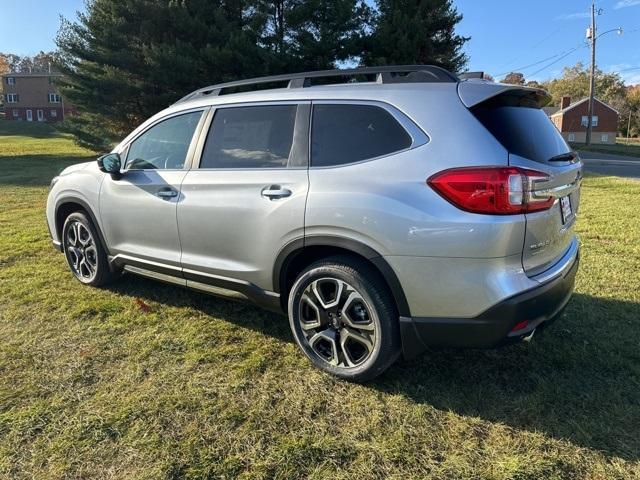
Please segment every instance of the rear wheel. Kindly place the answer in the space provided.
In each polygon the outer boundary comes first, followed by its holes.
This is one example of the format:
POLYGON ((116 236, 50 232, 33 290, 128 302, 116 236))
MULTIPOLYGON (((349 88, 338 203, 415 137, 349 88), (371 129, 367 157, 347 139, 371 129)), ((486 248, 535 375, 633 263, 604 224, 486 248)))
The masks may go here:
POLYGON ((119 275, 111 270, 109 266, 106 252, 101 243, 95 227, 83 212, 74 212, 67 217, 63 226, 62 241, 65 255, 71 271, 80 282, 94 286, 101 286, 111 281, 119 275))
POLYGON ((394 362, 400 352, 400 343, 398 321, 395 305, 386 285, 377 271, 364 261, 343 256, 330 258, 314 263, 301 273, 294 283, 290 293, 288 307, 290 324, 297 344, 316 366, 339 377, 355 381, 367 381, 379 375, 394 362))

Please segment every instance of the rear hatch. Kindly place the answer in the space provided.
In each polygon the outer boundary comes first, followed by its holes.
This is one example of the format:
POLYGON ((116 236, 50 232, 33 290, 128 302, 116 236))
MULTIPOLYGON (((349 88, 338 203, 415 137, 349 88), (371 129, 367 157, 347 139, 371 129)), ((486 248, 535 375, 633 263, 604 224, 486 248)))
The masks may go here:
MULTIPOLYGON (((539 274, 552 267, 568 252, 574 239, 573 229, 579 205, 583 165, 576 153, 571 150, 542 108, 549 100, 545 92, 535 89, 494 84, 486 84, 486 95, 484 100, 477 83, 473 88, 473 105, 468 105, 475 116, 508 151, 510 165, 540 172, 540 178, 529 181, 529 194, 532 198, 555 198, 550 209, 526 214, 526 229, 522 260, 524 270, 531 276, 539 274)), ((461 98, 465 102, 463 82, 459 91, 461 98)))

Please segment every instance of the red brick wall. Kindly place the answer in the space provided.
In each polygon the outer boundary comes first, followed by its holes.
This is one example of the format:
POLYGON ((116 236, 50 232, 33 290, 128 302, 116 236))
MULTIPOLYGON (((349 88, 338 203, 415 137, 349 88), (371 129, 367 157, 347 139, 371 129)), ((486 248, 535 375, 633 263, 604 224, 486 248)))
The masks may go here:
MULTIPOLYGON (((43 110, 43 122, 58 122, 63 120, 63 116, 62 107, 33 108, 12 106, 12 104, 5 104, 5 119, 11 121, 11 120, 18 121, 27 121, 27 110, 32 110, 32 121, 38 121, 37 110, 43 110)), ((65 115, 69 115, 71 113, 65 107, 65 115)))
MULTIPOLYGON (((558 115, 552 119, 561 132, 586 132, 587 127, 581 125, 582 116, 587 116, 588 110, 588 101, 581 104, 566 112, 562 116, 558 115)), ((598 101, 594 101, 594 110, 593 115, 598 117, 598 125, 593 127, 592 131, 597 132, 616 132, 618 129, 618 114, 598 101)))

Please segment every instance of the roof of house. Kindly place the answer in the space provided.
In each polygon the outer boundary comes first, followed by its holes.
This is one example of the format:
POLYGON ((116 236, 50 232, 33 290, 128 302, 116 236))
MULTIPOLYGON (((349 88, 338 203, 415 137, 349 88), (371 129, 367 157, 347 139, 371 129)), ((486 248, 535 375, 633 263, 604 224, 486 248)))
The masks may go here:
MULTIPOLYGON (((561 109, 552 114, 551 116, 554 116, 561 115, 581 104, 588 101, 588 97, 587 97, 573 103, 563 109, 561 109)), ((618 114, 620 113, 615 109, 609 105, 596 98, 594 98, 594 100, 609 109, 616 112, 618 114)))
POLYGON ((549 106, 547 107, 543 107, 543 111, 549 116, 553 115, 554 114, 560 110, 560 107, 556 106, 549 106))

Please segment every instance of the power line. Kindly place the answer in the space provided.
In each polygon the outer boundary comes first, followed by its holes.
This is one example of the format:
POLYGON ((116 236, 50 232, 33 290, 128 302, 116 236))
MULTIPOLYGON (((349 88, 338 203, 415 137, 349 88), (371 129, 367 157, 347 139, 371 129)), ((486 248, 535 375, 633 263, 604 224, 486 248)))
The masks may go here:
POLYGON ((552 62, 549 63, 543 67, 530 74, 529 73, 529 77, 532 77, 545 70, 558 62, 563 59, 577 50, 581 48, 585 48, 588 46, 583 43, 580 44, 580 45, 568 51, 552 62))

